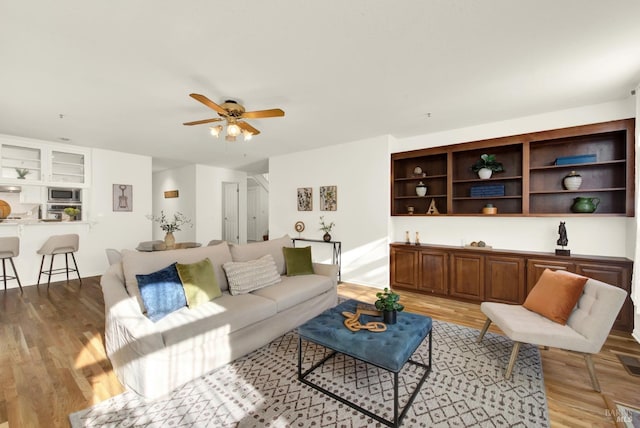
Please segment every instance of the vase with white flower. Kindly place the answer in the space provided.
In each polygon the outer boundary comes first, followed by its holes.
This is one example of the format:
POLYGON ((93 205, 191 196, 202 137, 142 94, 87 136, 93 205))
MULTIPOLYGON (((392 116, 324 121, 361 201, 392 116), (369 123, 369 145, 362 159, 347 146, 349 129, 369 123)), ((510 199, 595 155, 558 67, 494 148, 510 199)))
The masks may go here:
POLYGON ((170 219, 162 210, 159 216, 148 215, 148 218, 155 222, 159 223, 161 229, 166 232, 165 238, 164 239, 166 248, 171 249, 175 247, 175 238, 173 233, 182 229, 180 228, 186 225, 192 228, 191 220, 181 213, 177 211, 170 219))

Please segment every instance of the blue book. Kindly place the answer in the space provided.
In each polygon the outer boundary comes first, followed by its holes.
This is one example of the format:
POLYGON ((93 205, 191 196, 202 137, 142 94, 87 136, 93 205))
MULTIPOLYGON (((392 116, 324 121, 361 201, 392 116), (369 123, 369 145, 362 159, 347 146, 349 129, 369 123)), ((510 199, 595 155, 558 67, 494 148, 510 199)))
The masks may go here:
POLYGON ((565 165, 572 164, 589 163, 597 161, 597 154, 586 154, 584 155, 580 155, 561 157, 556 158, 555 165, 565 165))

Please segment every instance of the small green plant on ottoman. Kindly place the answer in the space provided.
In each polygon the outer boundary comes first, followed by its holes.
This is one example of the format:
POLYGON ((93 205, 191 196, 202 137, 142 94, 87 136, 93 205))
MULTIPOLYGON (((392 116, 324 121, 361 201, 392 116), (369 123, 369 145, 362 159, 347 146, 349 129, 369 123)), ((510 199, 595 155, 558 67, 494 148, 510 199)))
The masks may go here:
POLYGON ((383 291, 375 294, 378 299, 375 303, 375 307, 383 313, 383 321, 387 324, 396 324, 397 312, 401 312, 405 307, 399 303, 400 295, 385 287, 383 291))

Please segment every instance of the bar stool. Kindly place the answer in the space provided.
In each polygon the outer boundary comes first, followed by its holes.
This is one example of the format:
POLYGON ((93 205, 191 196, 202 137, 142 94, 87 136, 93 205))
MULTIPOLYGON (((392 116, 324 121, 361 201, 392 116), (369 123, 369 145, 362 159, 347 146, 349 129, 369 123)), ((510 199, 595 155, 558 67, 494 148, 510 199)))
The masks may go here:
POLYGON ((66 272, 67 284, 69 281, 69 272, 76 272, 81 286, 82 282, 74 255, 79 247, 79 234, 67 234, 65 235, 55 235, 50 237, 36 253, 42 255, 42 259, 37 284, 39 286, 41 274, 48 275, 47 289, 49 288, 51 275, 58 274, 66 272), (56 254, 65 254, 65 268, 53 268, 54 258, 56 254), (51 256, 49 270, 43 270, 44 260, 47 255, 51 256), (75 269, 69 268, 68 257, 71 253, 75 269))
POLYGON ((2 260, 2 266, 4 286, 5 292, 7 289, 7 280, 16 279, 18 283, 21 293, 23 292, 22 286, 14 263, 13 258, 19 256, 19 237, 2 237, 0 240, 0 257, 2 260), (9 259, 15 276, 8 276, 6 272, 6 267, 5 263, 6 259, 9 259))

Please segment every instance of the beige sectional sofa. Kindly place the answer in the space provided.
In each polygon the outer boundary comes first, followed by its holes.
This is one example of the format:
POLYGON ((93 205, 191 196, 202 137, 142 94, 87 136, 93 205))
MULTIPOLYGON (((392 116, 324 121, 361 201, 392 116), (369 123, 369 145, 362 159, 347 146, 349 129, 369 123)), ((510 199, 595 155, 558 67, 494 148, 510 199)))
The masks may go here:
POLYGON ((111 266, 101 279, 105 303, 105 334, 106 350, 119 380, 129 389, 145 397, 152 398, 166 394, 177 387, 258 348, 337 304, 337 266, 313 263, 314 275, 287 276, 282 246, 291 247, 291 239, 286 236, 270 241, 242 245, 222 244, 198 248, 152 252, 122 251, 122 261, 111 266), (173 263, 195 263, 205 258, 211 259, 222 296, 194 308, 183 307, 154 323, 144 315, 136 280, 136 274, 148 274, 159 270, 173 263), (255 260, 267 254, 272 256, 281 275, 281 282, 245 294, 231 295, 222 265, 227 262, 255 260))

